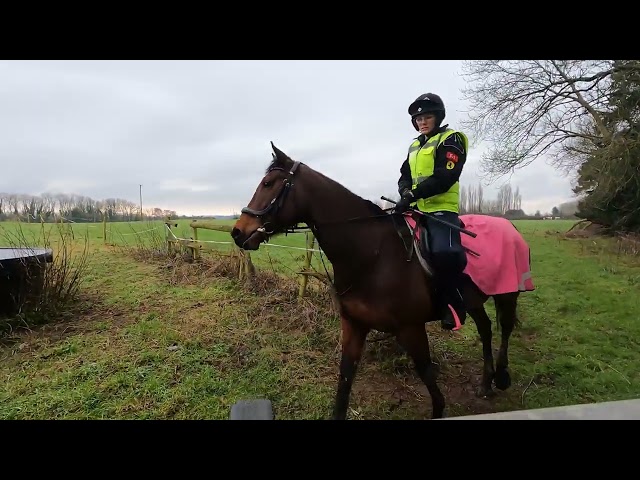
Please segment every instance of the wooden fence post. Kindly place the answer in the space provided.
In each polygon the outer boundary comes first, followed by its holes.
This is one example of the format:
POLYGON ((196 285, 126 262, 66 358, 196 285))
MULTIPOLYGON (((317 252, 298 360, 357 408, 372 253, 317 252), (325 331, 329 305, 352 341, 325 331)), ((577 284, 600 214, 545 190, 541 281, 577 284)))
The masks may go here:
MULTIPOLYGON (((200 253, 196 245, 195 247, 192 247, 192 257, 194 261, 198 259, 200 257, 200 253)), ((198 227, 192 223, 191 226, 192 226, 193 234, 193 239, 196 243, 198 240, 198 227)))
POLYGON ((255 266, 253 265, 250 252, 246 251, 242 251, 245 257, 245 274, 247 279, 251 280, 255 275, 255 266))
POLYGON ((308 273, 310 269, 313 252, 311 251, 314 247, 315 242, 315 238, 312 232, 305 232, 306 242, 306 247, 308 250, 306 253, 305 264, 301 274, 300 285, 298 294, 298 298, 301 298, 305 295, 308 282, 308 273))
POLYGON ((171 244, 169 236, 168 229, 170 228, 168 223, 169 221, 169 216, 166 216, 164 220, 165 229, 164 230, 165 240, 167 244, 167 253, 170 257, 171 253, 171 244))
MULTIPOLYGON (((171 231, 171 227, 170 216, 165 217, 165 236, 167 243, 167 252, 170 257, 174 250, 173 244, 175 243, 173 237, 175 237, 171 231)), ((174 226, 176 227, 179 225, 175 222, 174 226)), ((179 250, 176 244, 176 252, 179 250)))
POLYGON ((244 257, 242 249, 238 247, 236 247, 239 260, 238 271, 238 280, 241 281, 244 279, 245 266, 244 265, 244 257))
POLYGON ((238 272, 238 281, 251 281, 255 274, 255 268, 252 262, 251 257, 249 252, 243 250, 235 245, 234 249, 237 253, 239 259, 238 272))
POLYGON ((103 234, 104 244, 107 244, 107 217, 106 213, 107 212, 103 213, 103 234))

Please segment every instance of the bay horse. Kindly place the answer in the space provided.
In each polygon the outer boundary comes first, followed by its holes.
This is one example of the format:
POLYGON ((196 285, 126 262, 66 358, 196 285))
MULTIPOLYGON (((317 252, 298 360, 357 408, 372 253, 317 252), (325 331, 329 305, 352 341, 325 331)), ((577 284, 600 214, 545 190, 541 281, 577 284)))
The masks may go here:
MULTIPOLYGON (((401 216, 386 211, 374 203, 355 194, 336 181, 298 161, 294 161, 272 143, 272 160, 247 206, 243 208, 231 232, 234 243, 244 250, 256 250, 272 236, 293 230, 298 223, 305 223, 315 236, 320 247, 333 267, 333 287, 338 298, 341 324, 341 357, 332 419, 346 420, 350 394, 367 337, 371 330, 390 333, 413 360, 415 369, 428 390, 432 401, 432 418, 443 418, 445 399, 437 384, 437 370, 432 362, 425 323, 436 320, 433 302, 433 279, 417 259, 417 254, 407 258, 407 249, 400 235, 410 230, 407 223, 397 221, 401 216)), ((507 389, 511 383, 508 367, 508 342, 517 318, 516 311, 519 289, 502 294, 487 295, 469 277, 462 292, 469 315, 475 322, 482 344, 484 362, 483 377, 476 394, 483 396, 493 395, 492 380, 499 389, 507 389), (483 307, 489 296, 493 296, 502 336, 495 369, 491 344, 491 321, 483 307)), ((514 232, 506 242, 523 241, 509 221, 514 232)), ((496 225, 490 223, 486 231, 490 236, 496 225)), ((498 243, 504 240, 493 236, 490 243, 498 243)), ((476 215, 492 222, 494 217, 476 215)), ((499 218, 494 221, 507 221, 499 218)))

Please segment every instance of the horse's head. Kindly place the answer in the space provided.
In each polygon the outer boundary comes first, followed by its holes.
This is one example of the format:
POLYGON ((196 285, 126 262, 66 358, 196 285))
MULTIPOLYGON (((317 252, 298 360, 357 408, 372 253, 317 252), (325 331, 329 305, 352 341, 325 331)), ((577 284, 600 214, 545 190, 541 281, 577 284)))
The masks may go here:
POLYGON ((260 183, 256 189, 248 205, 241 210, 241 215, 234 226, 231 235, 237 246, 247 250, 257 250, 261 242, 268 240, 269 236, 283 232, 287 227, 299 222, 302 208, 299 189, 293 190, 294 177, 300 163, 291 159, 271 143, 273 150, 273 159, 260 183))

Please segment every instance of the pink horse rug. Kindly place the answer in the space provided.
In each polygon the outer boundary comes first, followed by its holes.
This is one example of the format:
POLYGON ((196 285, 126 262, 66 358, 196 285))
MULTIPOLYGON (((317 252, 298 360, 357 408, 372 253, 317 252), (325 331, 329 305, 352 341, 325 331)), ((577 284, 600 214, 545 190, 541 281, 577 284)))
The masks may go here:
MULTIPOLYGON (((515 292, 531 291, 535 289, 531 276, 530 265, 530 249, 524 239, 511 222, 504 218, 485 215, 468 214, 459 216, 464 224, 464 228, 476 234, 476 239, 461 232, 462 245, 467 249, 467 265, 464 271, 485 295, 494 295, 515 292)), ((416 223, 408 211, 404 217, 410 229, 414 232, 415 248, 418 252, 420 229, 415 230, 416 223)))

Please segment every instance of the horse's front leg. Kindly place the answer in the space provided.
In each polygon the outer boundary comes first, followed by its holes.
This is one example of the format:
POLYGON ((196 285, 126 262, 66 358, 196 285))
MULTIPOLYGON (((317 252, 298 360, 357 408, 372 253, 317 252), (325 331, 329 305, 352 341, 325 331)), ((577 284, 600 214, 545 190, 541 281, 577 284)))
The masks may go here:
POLYGON ((397 340, 407 353, 413 360, 415 368, 419 376, 427 388, 432 400, 432 418, 443 418, 443 414, 445 406, 445 400, 443 395, 437 384, 437 371, 431 360, 428 336, 423 324, 405 327, 397 333, 397 340))
POLYGON ((342 337, 342 350, 338 383, 334 406, 333 417, 334 420, 345 420, 347 412, 352 385, 357 371, 358 364, 361 358, 366 338, 369 330, 354 324, 353 322, 344 315, 341 315, 342 337))

